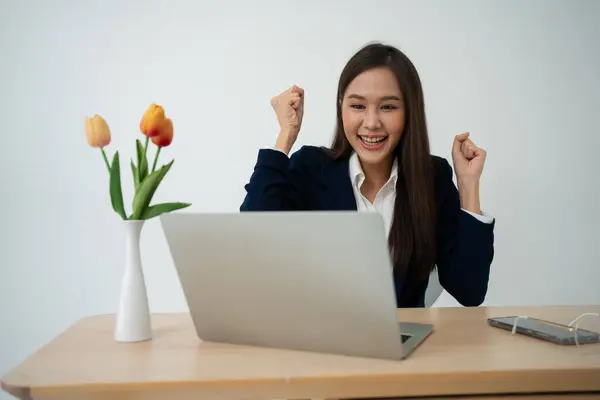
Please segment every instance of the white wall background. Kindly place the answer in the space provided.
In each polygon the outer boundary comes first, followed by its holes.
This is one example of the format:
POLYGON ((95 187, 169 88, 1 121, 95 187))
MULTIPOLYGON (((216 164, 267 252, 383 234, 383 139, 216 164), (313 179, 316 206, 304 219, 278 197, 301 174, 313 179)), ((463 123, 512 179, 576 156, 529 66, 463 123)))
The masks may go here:
MULTIPOLYGON (((333 128, 335 91, 340 71, 351 54, 368 41, 379 40, 401 47, 415 63, 423 79, 433 152, 449 159, 453 135, 469 129, 475 141, 489 151, 481 188, 484 210, 496 217, 496 253, 486 305, 600 304, 600 266, 596 258, 600 242, 598 204, 600 181, 596 157, 600 144, 598 117, 600 101, 600 2, 592 1, 344 1, 201 2, 197 1, 3 1, 0 9, 1 211, 0 284, 0 376, 79 318, 96 313, 113 313, 117 306, 124 246, 119 220, 110 207, 106 172, 99 152, 86 146, 83 128, 84 116, 99 113, 107 119, 114 134, 109 153, 120 150, 122 166, 133 154, 140 116, 151 101, 163 104, 175 123, 175 139, 161 160, 177 158, 155 201, 192 201, 191 211, 237 211, 259 147, 273 144, 278 128, 268 99, 295 83, 306 89, 306 113, 299 144, 329 144, 333 128)), ((143 232, 142 252, 152 311, 186 311, 186 306, 158 220, 151 220, 143 232)), ((131 175, 124 167, 125 197, 131 199, 131 175)), ((444 293, 437 305, 456 305, 454 300, 444 293)))

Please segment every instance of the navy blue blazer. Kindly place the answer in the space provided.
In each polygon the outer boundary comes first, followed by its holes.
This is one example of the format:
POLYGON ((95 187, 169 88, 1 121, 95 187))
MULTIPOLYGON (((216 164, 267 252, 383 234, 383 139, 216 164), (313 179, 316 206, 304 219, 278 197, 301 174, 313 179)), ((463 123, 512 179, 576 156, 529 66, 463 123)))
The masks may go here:
MULTIPOLYGON (((269 211, 358 210, 349 174, 349 158, 332 159, 322 148, 311 146, 304 146, 289 158, 278 150, 260 149, 253 174, 245 188, 247 193, 239 211, 269 211)), ((490 269, 494 253, 494 231, 495 220, 490 224, 483 223, 461 209, 458 192, 452 178, 453 170, 444 158, 432 156, 435 180, 435 199, 437 210, 437 246, 436 265, 441 285, 463 306, 479 306, 486 296, 490 269)), ((409 274, 405 276, 394 275, 397 307, 423 307, 428 280, 412 280, 409 274)))

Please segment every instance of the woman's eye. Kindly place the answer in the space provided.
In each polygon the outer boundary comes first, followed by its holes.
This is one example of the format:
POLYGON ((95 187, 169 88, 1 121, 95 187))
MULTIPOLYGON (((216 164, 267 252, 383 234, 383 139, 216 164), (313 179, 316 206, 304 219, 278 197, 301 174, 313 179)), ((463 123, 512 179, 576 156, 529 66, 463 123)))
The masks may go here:
POLYGON ((364 109, 365 107, 363 105, 359 104, 354 104, 350 105, 351 108, 358 109, 364 109))
POLYGON ((384 105, 383 104, 382 109, 387 110, 394 110, 398 108, 398 107, 395 106, 390 104, 391 105, 384 105))

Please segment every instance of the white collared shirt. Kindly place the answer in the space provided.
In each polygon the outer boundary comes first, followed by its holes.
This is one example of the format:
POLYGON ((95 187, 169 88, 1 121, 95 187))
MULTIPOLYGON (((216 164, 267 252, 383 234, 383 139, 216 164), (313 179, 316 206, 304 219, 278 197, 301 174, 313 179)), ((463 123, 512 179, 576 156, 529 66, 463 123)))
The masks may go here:
MULTIPOLYGON (((388 235, 390 230, 393 219, 394 206, 396 193, 396 183, 398 176, 398 163, 396 158, 394 161, 389 179, 378 192, 373 203, 372 203, 362 194, 360 189, 365 180, 365 176, 356 153, 354 152, 350 158, 349 167, 349 175, 352 185, 358 211, 363 212, 378 212, 382 215, 386 232, 388 235)), ((463 211, 468 213, 480 221, 488 224, 493 222, 493 217, 486 215, 481 215, 462 209, 463 211)))

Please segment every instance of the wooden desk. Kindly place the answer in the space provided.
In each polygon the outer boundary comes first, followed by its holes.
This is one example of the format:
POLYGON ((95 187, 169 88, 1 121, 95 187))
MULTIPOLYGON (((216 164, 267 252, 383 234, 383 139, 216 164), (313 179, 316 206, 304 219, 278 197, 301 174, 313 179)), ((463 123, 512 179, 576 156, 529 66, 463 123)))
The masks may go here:
MULTIPOLYGON (((3 389, 22 399, 169 399, 279 399, 389 397, 414 398, 424 396, 477 395, 476 399, 505 399, 504 394, 517 394, 518 398, 537 399, 583 399, 600 398, 600 344, 590 344, 579 347, 556 345, 487 326, 486 318, 492 316, 525 315, 567 323, 584 312, 600 312, 600 306, 581 307, 507 308, 440 308, 399 310, 404 321, 433 323, 437 329, 408 359, 399 362, 201 342, 196 336, 188 314, 162 314, 153 316, 155 340, 136 344, 118 344, 112 339, 114 316, 96 316, 81 320, 24 361, 1 380, 3 389)), ((590 318, 586 327, 598 326, 598 322, 590 318)))

